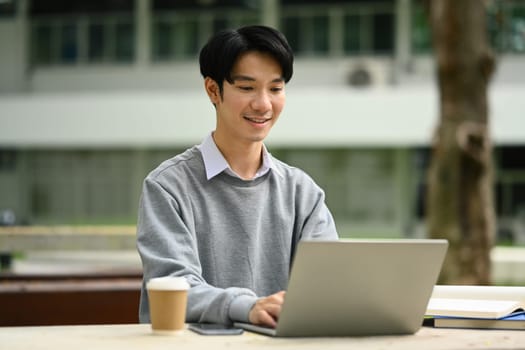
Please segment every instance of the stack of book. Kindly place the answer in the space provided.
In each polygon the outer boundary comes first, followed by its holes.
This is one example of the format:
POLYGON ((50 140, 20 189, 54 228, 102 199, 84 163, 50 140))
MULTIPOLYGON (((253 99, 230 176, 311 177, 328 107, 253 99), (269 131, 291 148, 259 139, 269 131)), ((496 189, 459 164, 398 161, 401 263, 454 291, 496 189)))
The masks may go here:
POLYGON ((431 319, 434 327, 443 328, 461 328, 496 329, 525 330, 525 287, 497 286, 478 286, 439 285, 435 286, 427 307, 426 316, 431 319))

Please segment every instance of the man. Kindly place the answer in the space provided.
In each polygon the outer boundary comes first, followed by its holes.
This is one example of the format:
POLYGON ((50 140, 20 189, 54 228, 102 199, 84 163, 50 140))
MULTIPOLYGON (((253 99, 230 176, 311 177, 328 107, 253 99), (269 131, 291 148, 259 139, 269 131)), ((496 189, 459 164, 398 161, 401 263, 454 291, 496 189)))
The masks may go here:
POLYGON ((219 32, 209 40, 200 52, 200 66, 206 92, 216 112, 216 128, 203 142, 164 162, 146 177, 140 202, 137 233, 137 246, 143 263, 144 277, 140 306, 140 322, 149 322, 149 310, 145 284, 150 278, 167 275, 184 276, 190 284, 186 321, 230 324, 237 321, 275 327, 284 298, 292 259, 297 242, 302 239, 338 239, 333 219, 324 201, 324 192, 302 171, 273 158, 263 145, 263 141, 279 117, 285 103, 285 85, 291 78, 293 71, 293 54, 284 36, 276 30, 262 26, 249 26, 238 29, 219 32))

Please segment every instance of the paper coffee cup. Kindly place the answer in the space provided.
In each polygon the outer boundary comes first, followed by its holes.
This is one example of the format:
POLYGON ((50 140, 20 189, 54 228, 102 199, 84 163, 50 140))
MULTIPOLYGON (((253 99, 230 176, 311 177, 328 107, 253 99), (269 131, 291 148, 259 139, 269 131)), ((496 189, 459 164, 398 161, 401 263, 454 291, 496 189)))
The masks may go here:
POLYGON ((189 288, 188 282, 182 277, 168 277, 151 278, 146 285, 148 293, 149 307, 151 326, 154 333, 161 334, 173 334, 177 333, 185 327, 185 321, 187 298, 187 292, 189 288))

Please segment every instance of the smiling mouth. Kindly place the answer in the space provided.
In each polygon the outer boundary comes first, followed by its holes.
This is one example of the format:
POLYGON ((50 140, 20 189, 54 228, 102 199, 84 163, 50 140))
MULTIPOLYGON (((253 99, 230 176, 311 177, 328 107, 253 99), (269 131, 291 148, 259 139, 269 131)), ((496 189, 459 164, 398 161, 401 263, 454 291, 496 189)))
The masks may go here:
POLYGON ((251 122, 258 124, 263 124, 271 120, 271 118, 263 117, 256 117, 244 116, 244 120, 245 119, 251 122))

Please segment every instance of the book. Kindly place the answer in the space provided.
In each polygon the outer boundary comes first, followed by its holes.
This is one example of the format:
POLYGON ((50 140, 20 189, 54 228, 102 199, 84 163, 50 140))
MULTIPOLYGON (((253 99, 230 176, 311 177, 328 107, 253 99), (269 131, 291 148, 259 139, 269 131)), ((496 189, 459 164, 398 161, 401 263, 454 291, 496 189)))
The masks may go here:
POLYGON ((496 319, 478 318, 447 317, 434 317, 433 322, 433 326, 437 328, 462 328, 485 329, 523 330, 525 330, 525 312, 517 312, 508 316, 496 319))
POLYGON ((460 298, 456 299, 444 298, 431 298, 429 301, 426 314, 433 316, 464 317, 480 318, 495 319, 507 316, 521 309, 525 309, 525 305, 519 301, 507 300, 496 300, 468 299, 460 298))
POLYGON ((525 329, 525 287, 501 286, 482 286, 436 285, 428 303, 425 315, 433 318, 434 327, 441 327, 507 329, 525 329))

